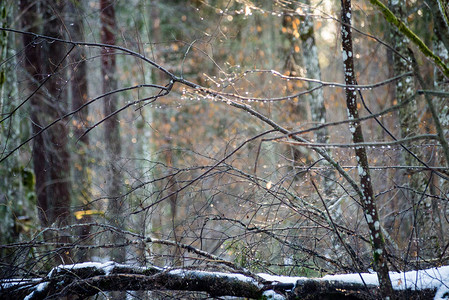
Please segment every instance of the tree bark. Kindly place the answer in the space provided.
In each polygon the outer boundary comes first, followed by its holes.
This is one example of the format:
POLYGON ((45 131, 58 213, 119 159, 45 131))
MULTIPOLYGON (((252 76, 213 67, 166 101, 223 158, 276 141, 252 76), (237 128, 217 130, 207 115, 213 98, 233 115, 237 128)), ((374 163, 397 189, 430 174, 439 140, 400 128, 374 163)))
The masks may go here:
MULTIPOLYGON (((45 185, 46 179, 45 166, 46 162, 45 155, 45 147, 43 135, 38 135, 33 139, 32 152, 34 173, 35 175, 35 187, 37 199, 38 214, 42 225, 45 226, 46 222, 45 213, 48 210, 47 205, 47 195, 46 197, 47 188, 45 185)), ((39 82, 42 78, 42 63, 38 47, 34 43, 34 38, 29 35, 23 35, 22 37, 24 48, 25 58, 24 62, 25 68, 32 80, 39 82)), ((22 23, 22 28, 31 32, 39 33, 39 29, 37 25, 38 15, 38 4, 34 1, 20 0, 20 9, 23 14, 22 23)), ((31 113, 31 124, 33 136, 40 130, 39 125, 43 125, 39 119, 39 103, 44 103, 42 95, 38 93, 30 99, 31 113)), ((29 84, 30 91, 37 87, 33 84, 29 84)))
MULTIPOLYGON (((289 76, 306 77, 306 72, 303 54, 304 49, 301 49, 300 36, 300 17, 286 10, 282 19, 282 35, 284 40, 280 43, 283 45, 283 56, 285 59, 284 72, 289 76)), ((303 129, 305 124, 308 124, 311 119, 310 112, 310 106, 312 95, 306 94, 300 97, 297 97, 287 102, 285 106, 288 112, 279 116, 294 130, 303 129)), ((288 150, 291 152, 292 166, 292 172, 297 172, 295 167, 302 166, 309 164, 316 160, 315 153, 308 148, 300 147, 294 147, 288 146, 288 150)), ((298 88, 302 88, 304 82, 300 81, 291 81, 287 83, 287 93, 291 94, 295 92, 298 88)), ((301 177, 295 174, 294 179, 298 181, 301 177)), ((293 10, 293 5, 290 3, 290 9, 293 10)))
MULTIPOLYGON (((48 147, 47 158, 49 175, 48 182, 44 183, 48 186, 47 203, 48 209, 46 214, 47 220, 46 226, 53 224, 55 222, 61 226, 69 225, 70 209, 70 156, 67 148, 68 140, 68 129, 64 122, 58 122, 49 131, 48 147)), ((46 100, 48 104, 47 108, 41 107, 42 111, 47 114, 50 120, 56 119, 67 112, 68 104, 66 85, 67 76, 64 69, 59 67, 65 62, 65 55, 68 51, 65 44, 57 43, 44 43, 42 50, 43 73, 54 77, 46 85, 49 94, 46 100), (55 62, 63 63, 58 65, 55 62)), ((43 31, 48 35, 54 37, 63 37, 64 33, 63 20, 54 17, 56 13, 59 17, 64 14, 65 6, 65 1, 60 0, 49 3, 44 3, 44 18, 46 21, 43 27, 43 31)), ((44 173, 48 170, 42 170, 44 173)))
MULTIPOLYGON (((449 59, 448 55, 449 51, 449 25, 445 22, 442 21, 449 18, 446 0, 446 10, 437 4, 444 1, 429 0, 425 2, 431 7, 431 10, 434 18, 435 28, 435 35, 433 43, 435 53, 441 57, 442 57, 445 64, 449 64, 449 59)), ((445 204, 440 201, 432 200, 432 215, 431 220, 437 230, 440 245, 446 245, 447 241, 446 233, 448 229, 448 223, 443 221, 444 217, 444 208, 445 204)), ((439 98, 435 105, 437 110, 439 113, 439 117, 444 128, 444 133, 446 138, 449 138, 449 102, 448 98, 439 98)), ((434 68, 434 81, 433 85, 435 90, 447 92, 449 91, 449 82, 442 72, 438 68, 434 68)), ((439 179, 435 179, 434 182, 439 184, 439 189, 442 191, 449 191, 449 181, 441 178, 439 179)), ((438 158, 435 159, 435 164, 441 166, 449 164, 446 160, 444 153, 439 153, 438 158)))
MULTIPOLYGON (((79 211, 88 211, 93 207, 88 203, 92 200, 91 187, 91 181, 92 173, 89 161, 90 146, 89 135, 83 133, 89 126, 89 109, 87 106, 74 115, 72 122, 73 126, 73 134, 77 143, 71 145, 72 149, 72 161, 76 162, 72 169, 73 184, 72 188, 74 197, 72 201, 79 211)), ((71 72, 71 100, 72 110, 74 111, 85 105, 88 100, 88 77, 87 70, 86 55, 84 47, 77 47, 73 52, 70 58, 72 67, 71 72)), ((74 41, 84 41, 84 36, 83 11, 84 13, 83 1, 77 0, 68 1, 67 15, 70 39, 74 41)), ((86 241, 90 233, 90 226, 86 225, 80 229, 79 234, 81 241, 86 241)), ((90 254, 88 250, 79 250, 77 254, 78 259, 82 261, 90 260, 90 254)), ((78 222, 87 224, 92 222, 92 217, 87 214, 81 214, 78 218, 78 222)))
MULTIPOLYGON (((301 22, 299 28, 303 59, 307 77, 312 79, 321 80, 321 68, 319 63, 318 54, 315 38, 315 32, 313 19, 311 11, 306 11, 306 16, 301 18, 301 22)), ((310 93, 308 99, 311 112, 311 119, 313 123, 317 125, 324 124, 327 122, 326 113, 326 108, 324 98, 323 89, 319 88, 310 93)), ((332 198, 335 193, 335 178, 334 171, 330 168, 322 172, 323 177, 322 181, 324 188, 324 195, 328 198, 332 198)), ((326 127, 315 132, 315 142, 322 143, 329 143, 329 137, 328 128, 326 127)), ((307 89, 311 89, 317 86, 317 84, 310 82, 307 89)), ((310 7, 310 0, 302 0, 307 7, 310 7)))
MULTIPOLYGON (((26 166, 26 162, 24 162, 18 152, 14 152, 11 156, 1 163, 0 172, 0 217, 0 243, 9 243, 16 242, 23 239, 25 230, 25 225, 18 220, 23 219, 30 220, 34 210, 34 197, 33 174, 26 166)), ((0 60, 2 63, 0 70, 0 121, 0 153, 0 157, 4 157, 14 148, 16 143, 24 138, 23 126, 21 123, 21 116, 14 110, 20 103, 17 97, 18 91, 18 82, 15 67, 18 63, 17 59, 13 56, 16 38, 15 36, 5 31, 0 31, 0 60)), ((5 27, 12 23, 16 16, 15 13, 17 4, 10 1, 0 1, 0 27, 5 27)), ((0 249, 0 257, 4 258, 9 256, 7 249, 0 249)), ((13 259, 5 259, 4 262, 13 262, 13 259)), ((7 274, 11 271, 4 268, 7 274)))
MULTIPOLYGON (((404 185, 410 187, 410 189, 401 193, 406 197, 398 197, 398 201, 393 202, 397 206, 394 210, 407 211, 411 211, 395 223, 395 228, 401 228, 400 243, 407 243, 408 238, 414 240, 410 243, 414 247, 413 251, 428 244, 430 239, 422 239, 416 238, 420 232, 424 233, 425 221, 430 199, 423 199, 420 193, 425 190, 427 179, 423 172, 415 172, 412 170, 405 170, 400 172, 399 179, 405 179, 404 185), (415 244, 420 240, 423 240, 422 246, 415 244)), ((416 89, 414 83, 413 77, 404 77, 395 82, 394 102, 401 103, 408 101, 408 105, 402 106, 399 110, 399 121, 401 138, 405 138, 411 135, 419 133, 419 121, 417 115, 417 105, 416 100, 413 96, 416 89)), ((393 72, 392 77, 412 71, 408 49, 409 39, 401 34, 395 26, 390 29, 390 41, 395 50, 392 54, 393 58, 393 72)), ((402 0, 394 1, 390 0, 388 6, 393 13, 399 18, 404 20, 406 3, 402 0)), ((416 165, 416 159, 406 151, 401 151, 400 161, 402 165, 411 166, 416 165)), ((420 147, 409 149, 421 158, 420 147)), ((427 253, 431 258, 434 253, 427 253)))
MULTIPOLYGON (((107 153, 107 171, 106 190, 108 197, 108 217, 111 225, 120 228, 124 228, 125 219, 122 213, 123 211, 124 200, 121 196, 121 177, 119 163, 121 152, 120 130, 119 125, 119 119, 117 115, 113 115, 118 106, 118 99, 115 93, 104 97, 104 114, 106 119, 104 123, 105 133, 105 146, 107 153)), ((110 0, 100 0, 101 38, 101 43, 106 44, 115 45, 117 28, 115 14, 114 1, 110 0)), ((116 68, 116 51, 110 48, 102 48, 101 55, 101 69, 103 94, 117 89, 116 68)), ((125 249, 122 247, 118 247, 111 252, 111 258, 122 263, 125 259, 125 249)), ((123 238, 119 235, 113 234, 111 243, 119 244, 123 242, 123 238)))
MULTIPOLYGON (((46 131, 33 139, 33 163, 36 182, 37 206, 42 227, 57 226, 63 226, 70 223, 70 158, 67 146, 68 129, 63 122, 58 122, 46 131)), ((23 40, 25 51, 25 67, 33 83, 29 85, 30 89, 37 92, 30 98, 32 134, 36 134, 43 126, 65 114, 67 107, 66 75, 63 66, 68 50, 65 44, 57 42, 49 43, 44 41, 38 45, 32 36, 24 35, 23 40), (45 91, 38 85, 44 83, 45 91)), ((39 33, 39 12, 43 15, 44 23, 41 29, 49 36, 59 38, 63 37, 62 20, 54 15, 63 16, 65 1, 53 1, 49 3, 23 0, 20 7, 23 14, 22 19, 22 26, 30 31, 39 33)), ((47 234, 46 239, 54 239, 66 243, 70 238, 65 236, 54 237, 47 234)), ((68 257, 66 252, 61 257, 64 262, 68 257)))
MULTIPOLYGON (((374 264, 378 277, 382 297, 385 299, 393 299, 393 291, 389 275, 385 246, 375 198, 370 173, 368 159, 365 147, 356 147, 355 152, 358 165, 358 170, 362 192, 362 196, 360 200, 369 229, 372 246, 374 264)), ((342 42, 344 70, 345 81, 346 85, 356 85, 353 54, 351 21, 352 15, 351 4, 350 0, 341 0, 342 42)), ((348 119, 358 119, 359 115, 357 107, 357 93, 356 88, 345 88, 346 98, 346 103, 348 110, 348 119)), ((359 121, 353 121, 350 125, 353 143, 363 143, 364 139, 361 125, 359 121)))

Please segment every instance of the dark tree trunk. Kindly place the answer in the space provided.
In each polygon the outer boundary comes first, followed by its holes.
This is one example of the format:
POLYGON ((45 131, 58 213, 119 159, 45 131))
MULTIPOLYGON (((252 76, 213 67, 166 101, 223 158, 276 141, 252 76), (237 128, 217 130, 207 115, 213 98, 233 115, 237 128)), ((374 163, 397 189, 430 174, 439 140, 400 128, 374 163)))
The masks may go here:
MULTIPOLYGON (((120 228, 124 227, 124 218, 122 214, 123 208, 123 197, 120 197, 121 176, 120 172, 119 163, 121 148, 119 122, 117 115, 110 116, 117 110, 117 98, 116 94, 110 94, 104 98, 104 114, 107 119, 104 123, 105 133, 105 142, 109 161, 107 162, 108 176, 106 183, 106 189, 109 199, 109 207, 108 212, 111 225, 120 228)), ((114 1, 108 0, 100 0, 101 35, 101 43, 105 44, 116 45, 116 21, 115 16, 114 1)), ((114 50, 110 48, 103 48, 101 55, 101 70, 103 82, 103 94, 117 89, 116 70, 116 54, 114 50)), ((123 247, 118 247, 113 250, 111 254, 111 258, 119 262, 125 261, 125 252, 123 247)), ((114 234, 111 243, 122 243, 122 238, 114 234)))
MULTIPOLYGON (((67 147, 68 130, 64 122, 58 122, 46 131, 33 139, 33 162, 36 181, 37 206, 42 227, 68 225, 70 221, 70 174, 69 153, 67 147)), ((32 133, 36 134, 42 127, 66 113, 67 104, 66 81, 65 71, 61 67, 65 60, 68 50, 65 44, 55 42, 51 43, 45 42, 37 44, 30 35, 24 35, 23 40, 25 51, 25 67, 33 81, 29 86, 32 91, 38 90, 38 85, 44 83, 45 92, 41 87, 30 100, 32 133)), ((23 14, 22 21, 22 27, 27 31, 40 32, 37 25, 39 13, 43 15, 43 23, 42 30, 46 35, 59 38, 63 36, 63 27, 62 20, 54 15, 62 16, 64 9, 64 1, 51 1, 51 3, 42 2, 39 7, 39 2, 31 1, 21 1, 20 7, 23 14)), ((55 239, 60 242, 67 242, 69 238, 64 236, 51 236, 47 234, 46 239, 55 239)), ((65 251, 60 257, 64 262, 68 257, 65 251)))
MULTIPOLYGON (((67 148, 68 136, 68 129, 64 122, 58 122, 48 130, 49 139, 43 141, 50 144, 43 145, 47 148, 48 170, 42 170, 49 173, 49 182, 46 182, 47 190, 47 197, 48 213, 46 214, 50 225, 55 222, 59 225, 66 225, 69 223, 70 207, 70 177, 69 153, 67 148)), ((49 94, 45 100, 47 104, 45 108, 41 106, 43 113, 49 117, 47 122, 55 119, 66 113, 68 105, 67 96, 66 83, 67 77, 64 70, 59 63, 63 61, 68 50, 65 44, 57 43, 44 43, 41 54, 42 56, 42 73, 53 77, 46 84, 49 94)), ((55 37, 62 38, 64 34, 64 25, 59 17, 54 17, 63 15, 65 5, 65 1, 56 1, 44 2, 44 19, 43 32, 50 36, 55 37)))
MULTIPOLYGON (((89 162, 90 144, 88 135, 83 133, 89 126, 89 122, 88 118, 89 110, 87 106, 74 115, 73 122, 73 133, 75 138, 80 140, 73 146, 72 157, 72 161, 77 162, 74 166, 72 171, 73 177, 73 202, 78 211, 88 212, 91 208, 90 202, 92 197, 91 192, 91 170, 89 162)), ((76 110, 85 105, 88 99, 87 64, 85 59, 86 55, 84 47, 77 47, 73 52, 71 56, 71 62, 73 67, 71 69, 71 90, 72 110, 76 110)), ((70 39, 74 41, 84 41, 83 24, 83 11, 84 13, 83 1, 77 0, 68 1, 68 18, 70 39)), ((80 229, 79 236, 83 243, 88 239, 91 229, 89 225, 85 225, 80 229)), ((92 217, 87 213, 83 214, 79 214, 78 222, 87 224, 92 222, 92 217)), ((79 250, 78 255, 78 259, 82 261, 89 260, 90 256, 89 250, 79 250)))
MULTIPOLYGON (((46 162, 45 155, 44 134, 36 136, 33 140, 32 153, 35 178, 35 186, 37 198, 38 215, 42 225, 46 227, 47 221, 46 216, 47 206, 47 188, 45 187, 46 177, 45 169, 46 162)), ((34 44, 34 38, 29 35, 23 35, 23 42, 25 49, 25 58, 24 63, 27 71, 32 79, 38 82, 42 80, 42 65, 41 58, 38 47, 34 44)), ((24 0, 20 2, 20 8, 23 15, 21 27, 31 32, 40 33, 36 23, 38 16, 38 8, 35 1, 30 1, 24 0)), ((31 111, 31 123, 33 136, 40 130, 40 126, 44 125, 39 116, 39 104, 44 103, 42 94, 38 93, 30 99, 31 111)), ((31 82, 30 89, 32 90, 37 87, 31 82)))
MULTIPOLYGON (((356 147, 355 152, 358 164, 358 171, 360 179, 360 184, 362 188, 362 196, 360 200, 368 226, 372 245, 373 257, 373 261, 378 277, 381 294, 384 299, 394 299, 393 291, 389 275, 385 245, 377 208, 377 206, 371 179, 367 154, 365 147, 356 147)), ((351 19, 352 17, 351 0, 341 0, 342 42, 345 84, 353 86, 357 84, 355 76, 353 53, 351 19)), ((357 107, 357 90, 354 88, 345 88, 347 109, 348 109, 348 119, 358 119, 359 115, 357 107)), ((352 139, 354 143, 363 143, 364 139, 361 125, 359 121, 350 122, 350 130, 352 134, 352 139)))

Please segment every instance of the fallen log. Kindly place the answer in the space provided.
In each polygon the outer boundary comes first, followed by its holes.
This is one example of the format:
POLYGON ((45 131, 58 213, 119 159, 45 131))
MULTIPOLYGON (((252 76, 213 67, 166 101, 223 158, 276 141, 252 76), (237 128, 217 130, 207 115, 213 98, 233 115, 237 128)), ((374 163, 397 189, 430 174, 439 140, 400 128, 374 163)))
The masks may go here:
MULTIPOLYGON (((117 291, 173 291, 202 292, 212 297, 230 296, 254 299, 293 299, 317 300, 336 299, 379 299, 380 295, 376 273, 371 273, 328 275, 322 278, 313 278, 278 276, 274 276, 266 274, 257 274, 253 275, 202 270, 196 269, 184 269, 160 268, 155 266, 143 267, 138 267, 111 262, 103 263, 89 262, 71 265, 61 265, 53 269, 43 278, 17 278, 0 280, 0 299, 48 299, 69 296, 76 296, 83 298, 102 293, 117 291)), ((449 299, 449 267, 445 267, 390 274, 396 296, 402 299, 449 299)))

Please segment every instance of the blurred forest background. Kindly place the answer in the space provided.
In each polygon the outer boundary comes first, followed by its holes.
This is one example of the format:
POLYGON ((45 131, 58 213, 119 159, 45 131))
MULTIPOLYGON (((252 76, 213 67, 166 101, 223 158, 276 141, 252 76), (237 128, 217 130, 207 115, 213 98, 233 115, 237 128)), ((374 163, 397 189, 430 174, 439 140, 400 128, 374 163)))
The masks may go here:
MULTIPOLYGON (((449 121, 447 101, 449 81, 437 63, 424 55, 424 51, 385 20, 378 8, 367 1, 355 1, 351 7, 353 52, 342 49, 341 3, 337 1, 164 0, 92 1, 5 0, 0 2, 1 27, 37 34, 0 30, 0 121, 0 278, 41 276, 57 265, 89 261, 113 261, 139 266, 149 265, 209 269, 227 269, 221 262, 188 250, 188 245, 252 272, 309 277, 335 273, 376 271, 376 249, 373 245, 373 229, 380 231, 389 271, 417 270, 449 263, 448 153, 447 138, 449 121), (344 61, 354 59, 354 73, 360 122, 349 121, 346 91, 344 61), (377 219, 373 223, 365 203, 366 177, 372 185, 377 219), (354 147, 354 130, 363 126, 364 144, 354 147), (365 149, 368 165, 363 165, 354 148, 365 149)), ((385 4, 446 65, 449 46, 448 1, 416 0, 391 0, 385 4)))

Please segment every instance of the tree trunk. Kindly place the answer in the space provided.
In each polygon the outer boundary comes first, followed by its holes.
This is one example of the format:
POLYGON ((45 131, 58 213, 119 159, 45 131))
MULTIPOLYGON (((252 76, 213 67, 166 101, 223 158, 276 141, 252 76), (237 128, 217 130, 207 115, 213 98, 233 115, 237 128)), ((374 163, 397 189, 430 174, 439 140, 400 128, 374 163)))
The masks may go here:
MULTIPOLYGON (((281 44, 284 45, 283 52, 285 59, 284 71, 287 75, 291 76, 306 77, 306 72, 304 65, 304 59, 302 53, 301 45, 298 41, 300 36, 299 26, 300 22, 300 17, 286 10, 282 19, 282 28, 284 40, 281 44)), ((290 127, 296 130, 302 129, 311 119, 310 112, 309 99, 312 97, 309 93, 300 97, 297 97, 286 103, 288 113, 284 114, 284 120, 287 121, 290 127)), ((304 166, 313 162, 315 157, 313 152, 309 148, 291 147, 289 146, 291 153, 293 172, 297 172, 294 166, 304 166)), ((292 94, 299 88, 303 88, 304 83, 301 81, 289 81, 287 84, 287 93, 292 94)), ((299 177, 295 175, 297 181, 299 177)))
MULTIPOLYGON (((69 153, 67 147, 68 130, 64 122, 58 122, 46 131, 33 139, 33 163, 36 182, 37 206, 42 227, 57 226, 64 226, 70 224, 70 174, 69 153)), ((41 88, 30 100, 32 133, 36 134, 44 126, 66 113, 67 107, 66 75, 63 66, 68 51, 66 44, 55 42, 51 43, 43 42, 38 45, 34 43, 33 36, 23 35, 23 41, 25 48, 25 67, 34 82, 29 87, 34 91, 38 85, 44 82, 45 91, 41 88)), ((63 1, 51 1, 51 3, 42 2, 40 6, 38 1, 21 1, 22 21, 22 27, 33 32, 38 32, 39 12, 43 15, 44 22, 42 30, 46 35, 59 38, 63 36, 63 27, 60 18, 56 18, 55 14, 62 17, 65 5, 63 1)), ((70 238, 61 233, 56 237, 46 233, 46 239, 55 239, 61 242, 67 242, 70 238)), ((69 255, 64 250, 60 257, 63 262, 69 255)))
MULTIPOLYGON (((315 36, 314 24, 312 14, 314 12, 306 10, 306 14, 301 20, 299 28, 301 43, 301 51, 306 72, 306 77, 317 80, 321 80, 321 69, 319 64, 318 53, 314 34, 315 36)), ((310 93, 308 98, 311 115, 311 120, 315 126, 327 123, 326 110, 324 99, 323 89, 320 88, 310 93)), ((325 169, 321 173, 322 177, 321 181, 323 187, 324 197, 326 201, 326 205, 332 205, 331 201, 335 198, 335 176, 334 171, 329 164, 324 164, 325 169)), ((325 144, 329 143, 329 135, 327 127, 326 127, 315 132, 314 137, 315 142, 325 144)), ((308 89, 312 89, 318 85, 315 83, 309 82, 308 89)), ((310 7, 310 0, 302 0, 306 7, 310 7)), ((340 208, 335 208, 335 214, 339 214, 340 208)), ((339 220, 341 216, 332 216, 339 220)), ((340 207, 338 202, 335 206, 340 207)))
MULTIPOLYGON (((120 228, 124 228, 125 218, 123 214, 124 207, 124 199, 121 195, 121 178, 119 162, 121 153, 121 145, 120 136, 119 119, 117 115, 111 115, 117 110, 118 104, 118 99, 115 93, 104 97, 104 114, 107 119, 104 123, 105 133, 105 147, 108 154, 107 169, 106 191, 108 196, 108 217, 111 225, 120 228)), ((114 1, 108 0, 100 0, 101 36, 101 43, 106 44, 115 45, 117 28, 115 16, 114 1)), ((107 48, 102 48, 101 57, 101 71, 103 83, 103 94, 117 89, 116 68, 116 53, 113 49, 107 48)), ((111 253, 111 258, 119 262, 125 261, 125 249, 122 247, 116 247, 111 253)), ((123 238, 118 233, 114 233, 111 242, 115 244, 119 244, 123 242, 123 238)))
MULTIPOLYGON (((431 8, 433 14, 435 26, 435 33, 433 44, 435 53, 436 53, 442 57, 445 64, 449 64, 449 25, 442 20, 444 19, 448 20, 449 16, 448 9, 446 0, 446 9, 439 7, 436 1, 430 1, 425 1, 431 8)), ((435 98, 437 109, 440 113, 439 117, 444 128, 444 134, 447 139, 449 136, 449 101, 447 97, 440 98, 435 98)), ((438 68, 434 68, 434 83, 433 83, 435 90, 445 92, 449 91, 449 81, 438 68)), ((440 158, 439 165, 449 165, 449 161, 445 161, 444 153, 439 154, 440 158)), ((448 190, 449 184, 447 180, 445 180, 441 183, 445 190, 448 190)))
MULTIPOLYGON (((73 176, 73 180, 72 193, 74 197, 72 201, 77 208, 77 212, 88 212, 76 215, 79 223, 92 223, 92 218, 88 213, 92 206, 89 204, 92 199, 91 188, 91 168, 89 162, 90 144, 89 139, 89 135, 83 135, 85 131, 89 126, 89 109, 87 106, 74 115, 72 122, 74 139, 77 143, 71 145, 72 149, 72 161, 75 162, 72 172, 73 176)), ((77 47, 73 52, 70 58, 72 66, 71 73, 71 94, 72 110, 77 110, 88 101, 88 94, 86 54, 83 47, 77 47)), ((84 13, 83 1, 78 0, 68 1, 68 7, 67 11, 68 17, 68 27, 71 41, 84 41, 84 36, 83 11, 84 13)), ((90 226, 86 225, 80 229, 79 236, 81 243, 85 242, 90 233, 90 226)), ((89 250, 79 250, 77 254, 79 260, 83 261, 90 260, 89 250)))
MULTIPOLYGON (((7 244, 22 241, 27 229, 27 225, 22 220, 31 221, 34 214, 34 197, 33 174, 26 168, 26 164, 16 151, 0 164, 0 244, 7 244)), ((27 131, 22 132, 21 116, 13 110, 19 105, 18 96, 18 83, 15 68, 18 62, 14 55, 15 36, 5 31, 0 31, 0 61, 3 64, 0 70, 0 159, 7 155, 15 147, 17 143, 23 139, 27 131)), ((14 21, 16 4, 10 1, 0 1, 0 27, 6 27, 14 21)), ((11 251, 6 249, 0 249, 0 257, 5 258, 10 257, 11 251)), ((16 258, 4 259, 5 263, 9 262, 13 263, 16 258)), ((7 268, 4 268, 6 275, 13 271, 7 268)))
MULTIPOLYGON (((46 182, 48 195, 47 203, 51 213, 47 214, 48 222, 47 225, 53 224, 56 221, 58 225, 66 225, 69 223, 70 207, 70 180, 69 153, 67 147, 68 130, 64 122, 59 122, 49 130, 50 134, 49 139, 43 142, 49 142, 48 147, 47 157, 49 165, 49 170, 42 170, 45 172, 49 171, 49 180, 54 182, 46 182)), ((54 77, 48 81, 47 89, 49 94, 46 100, 49 104, 46 111, 42 110, 47 113, 51 120, 54 120, 67 112, 68 105, 66 85, 67 77, 63 68, 59 68, 54 62, 63 62, 66 51, 66 45, 58 43, 44 43, 42 53, 43 73, 54 77)), ((44 12, 44 21, 43 32, 52 37, 63 37, 64 29, 62 22, 59 18, 55 18, 55 13, 59 15, 64 15, 65 1, 60 0, 45 3, 44 12)))
MULTIPOLYGON (((448 20, 449 16, 447 8, 443 9, 438 6, 436 1, 426 1, 430 6, 434 17, 435 29, 435 35, 433 43, 434 47, 434 52, 441 57, 444 58, 443 61, 446 65, 449 64, 449 25, 442 20, 444 19, 448 20)), ((443 202, 436 199, 432 199, 431 206, 431 221, 435 227, 434 234, 436 230, 438 240, 438 246, 442 246, 447 244, 447 239, 446 234, 448 229, 448 222, 444 222, 444 214, 447 214, 446 204, 443 202)), ((436 102, 437 111, 439 111, 439 117, 444 128, 444 135, 447 140, 449 137, 449 101, 447 97, 435 98, 436 102)), ((438 91, 447 92, 449 91, 449 82, 442 72, 438 68, 434 68, 434 89, 438 91)), ((436 177, 434 181, 439 187, 440 195, 447 198, 447 194, 449 190, 449 181, 441 178, 436 180, 436 177)), ((434 162, 438 166, 449 166, 449 162, 445 160, 445 156, 441 150, 434 162)))
MULTIPOLYGON (((400 173, 400 178, 406 180, 402 184, 409 187, 411 190, 404 190, 401 194, 405 196, 400 198, 394 203, 399 207, 395 208, 400 211, 410 211, 407 215, 399 220, 400 224, 395 224, 397 229, 401 228, 401 243, 407 243, 407 239, 413 239, 413 250, 426 248, 425 245, 429 245, 429 239, 422 239, 418 236, 423 235, 427 236, 425 228, 427 211, 430 206, 430 199, 423 198, 420 193, 424 192, 428 178, 421 172, 415 172, 410 169, 400 173)), ((402 139, 419 133, 419 123, 417 109, 417 104, 414 98, 410 101, 415 92, 414 81, 412 77, 404 77, 396 81, 394 103, 402 103, 409 100, 409 104, 400 108, 399 113, 400 134, 402 139)), ((392 76, 397 76, 411 71, 411 65, 406 59, 410 59, 407 47, 409 43, 408 38, 404 37, 397 29, 393 27, 390 33, 390 39, 395 51, 392 53, 393 57, 393 72, 392 76)), ((405 19, 405 15, 404 10, 407 4, 402 0, 397 1, 389 1, 389 8, 398 18, 405 19)), ((409 166, 413 166, 418 164, 417 160, 403 149, 400 158, 401 165, 409 166)), ((409 149, 419 157, 421 157, 420 147, 409 149)), ((433 257, 432 253, 422 255, 433 257)))
MULTIPOLYGON (((381 294, 384 299, 393 299, 393 291, 389 275, 387 260, 386 250, 375 198, 370 173, 368 159, 365 147, 356 147, 355 152, 358 164, 358 171, 360 178, 360 184, 362 188, 362 196, 360 200, 369 229, 372 246, 374 266, 378 277, 381 294)), ((351 4, 350 0, 341 0, 342 42, 345 83, 347 85, 356 85, 353 54, 351 21, 352 15, 351 4)), ((346 103, 348 110, 348 119, 358 119, 359 115, 357 107, 357 92, 355 88, 345 87, 346 99, 346 103)), ((353 143, 363 143, 364 139, 361 125, 359 121, 350 122, 350 130, 352 134, 353 143)))
MULTIPOLYGON (((151 217, 154 228, 159 228, 161 236, 169 236, 179 243, 182 239, 183 228, 180 223, 185 219, 185 212, 182 206, 183 204, 179 201, 177 191, 179 187, 176 176, 168 176, 167 181, 163 183, 162 189, 166 195, 172 195, 164 203, 160 203, 151 217), (166 212, 169 212, 168 217, 166 212)), ((157 140, 153 143, 159 147, 159 151, 153 147, 154 151, 162 154, 159 159, 166 165, 165 171, 167 174, 171 173, 178 162, 178 158, 175 149, 178 146, 172 137, 173 133, 172 123, 171 119, 176 117, 172 109, 168 108, 167 109, 153 112, 153 119, 158 123, 157 128, 160 128, 159 133, 154 136, 157 140)), ((161 34, 161 23, 168 21, 161 17, 161 1, 152 1, 151 13, 152 29, 152 42, 157 45, 163 42, 161 34)), ((183 249, 176 247, 172 250, 168 250, 170 253, 163 263, 167 265, 178 266, 182 261, 183 249)), ((152 69, 152 83, 159 84, 165 79, 160 71, 156 69, 152 69)), ((160 264, 162 261, 155 260, 160 264)), ((161 58, 157 55, 157 59, 161 58)), ((160 247, 156 245, 152 247, 160 247)))

